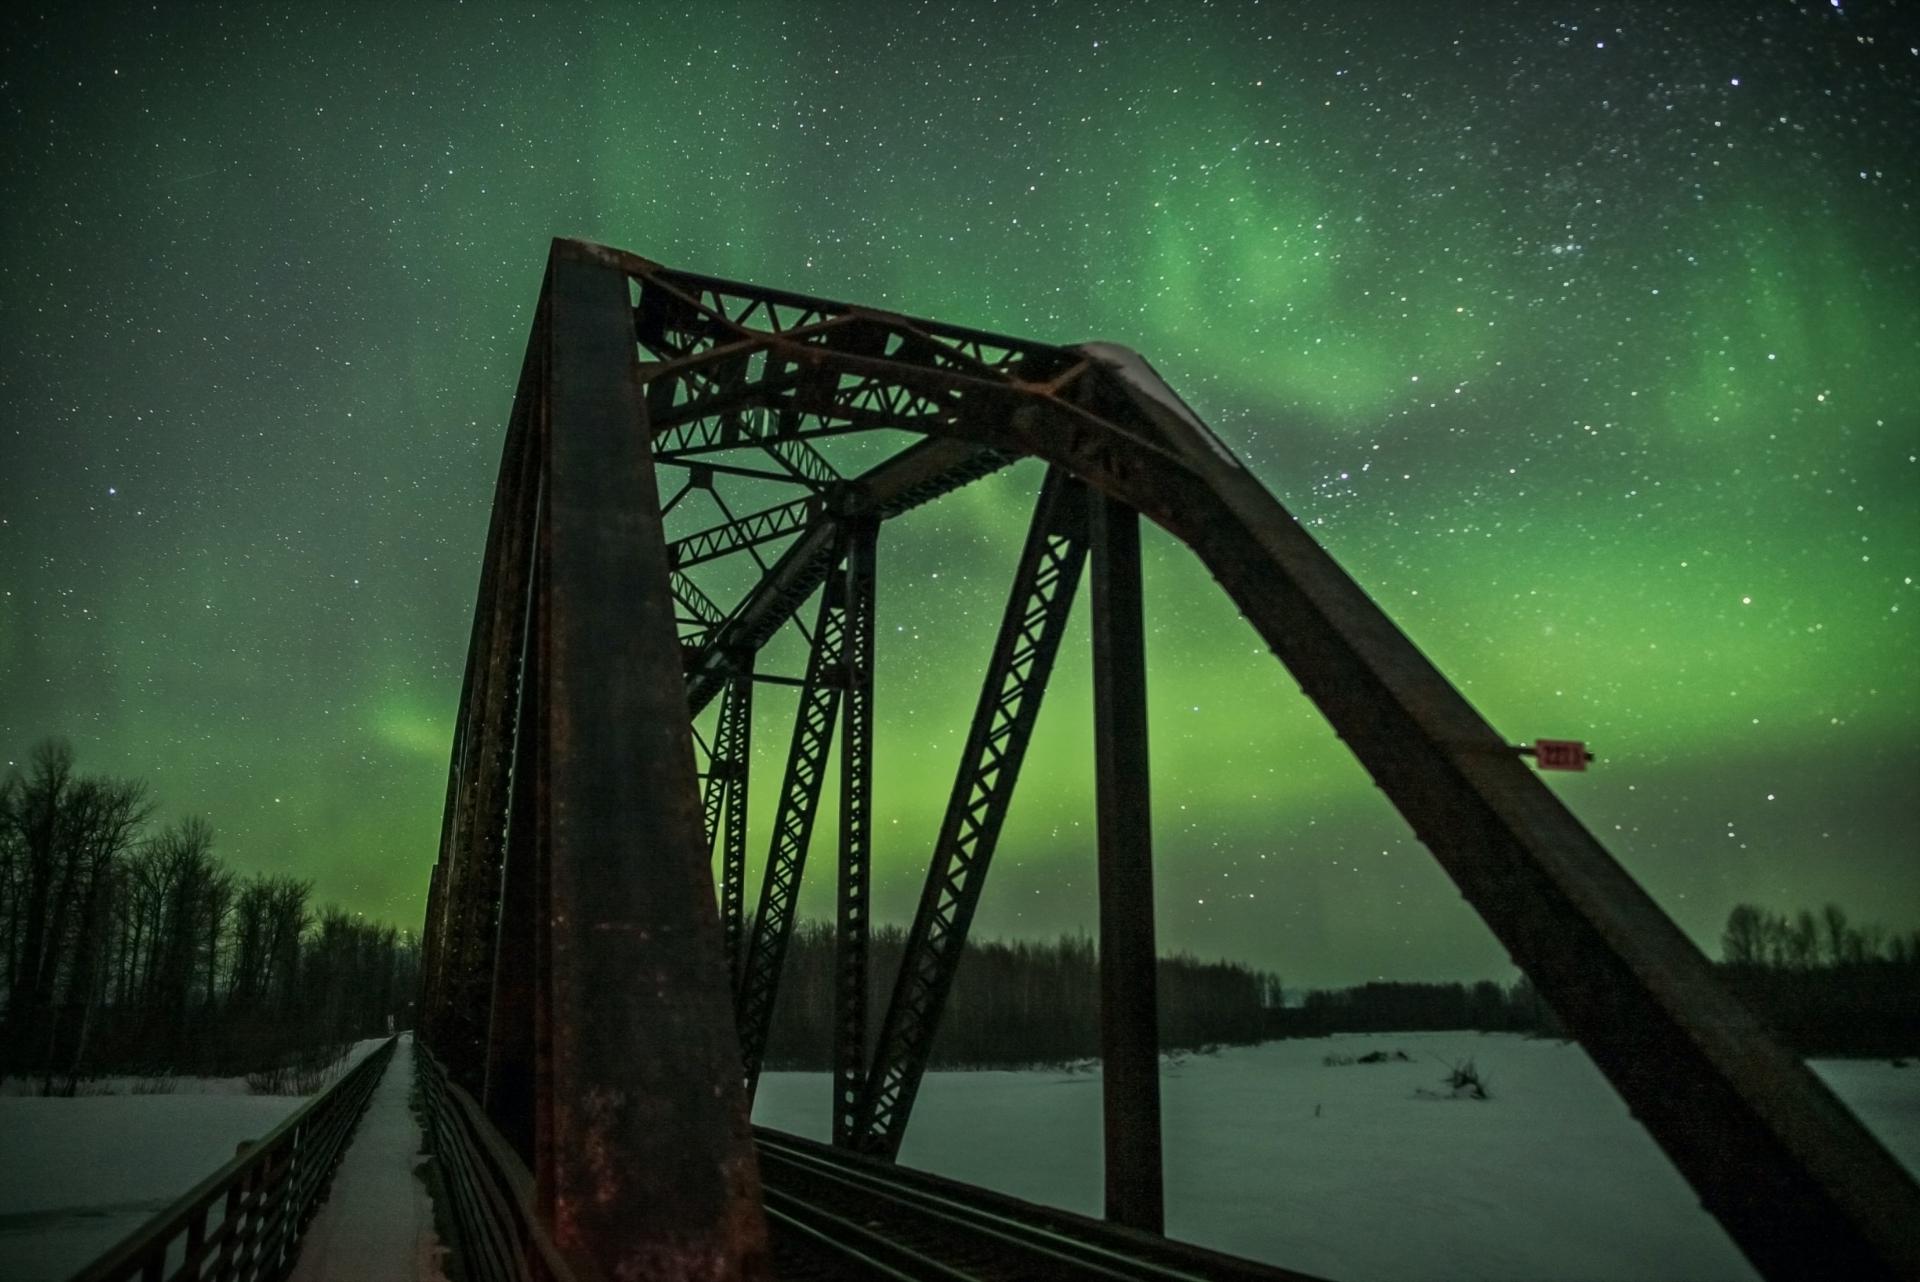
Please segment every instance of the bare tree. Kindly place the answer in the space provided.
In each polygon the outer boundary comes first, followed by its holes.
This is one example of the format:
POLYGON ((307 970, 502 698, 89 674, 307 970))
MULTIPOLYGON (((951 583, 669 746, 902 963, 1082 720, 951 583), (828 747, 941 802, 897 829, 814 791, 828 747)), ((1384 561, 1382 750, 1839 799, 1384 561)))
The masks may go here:
POLYGON ((0 790, 0 847, 5 859, 0 885, 7 898, 7 965, 6 1054, 14 1067, 42 1069, 50 1089, 53 1075, 63 1067, 71 1080, 86 1049, 93 1013, 102 998, 107 976, 119 866, 151 811, 144 786, 138 782, 74 775, 72 749, 63 741, 49 738, 30 751, 27 774, 10 778, 0 790))
POLYGON ((29 772, 6 790, 7 807, 0 819, 9 829, 20 861, 20 950, 11 969, 7 1012, 8 1046, 26 1046, 45 1013, 44 996, 51 986, 50 913, 59 866, 60 815, 73 777, 72 748, 62 739, 46 739, 29 751, 29 772))
POLYGON ((1722 957, 1728 964, 1745 965, 1761 964, 1766 960, 1767 926, 1765 914, 1756 906, 1743 903, 1735 906, 1730 912, 1722 937, 1722 957))
POLYGON ((120 879, 120 867, 153 809, 144 782, 88 777, 72 789, 68 832, 75 904, 75 928, 68 948, 64 991, 49 1035, 48 1082, 57 1063, 64 1063, 70 1092, 80 1071, 108 974, 109 946, 113 921, 113 892, 120 879))

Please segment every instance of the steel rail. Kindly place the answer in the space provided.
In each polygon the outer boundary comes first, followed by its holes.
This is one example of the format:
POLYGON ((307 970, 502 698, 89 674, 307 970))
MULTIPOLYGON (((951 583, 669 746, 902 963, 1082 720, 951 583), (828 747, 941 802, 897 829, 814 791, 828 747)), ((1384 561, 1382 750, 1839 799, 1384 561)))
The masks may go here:
POLYGON ((776 1234, 783 1229, 798 1232, 810 1238, 817 1252, 830 1260, 835 1275, 916 1282, 933 1279, 939 1282, 974 1282, 975 1275, 946 1265, 867 1226, 770 1187, 763 1187, 763 1202, 771 1228, 776 1234))
POLYGON ((1307 1275, 1220 1255, 1201 1248, 962 1186, 758 1127, 755 1136, 770 1217, 811 1227, 817 1250, 847 1252, 903 1272, 873 1275, 947 1279, 1044 1278, 1160 1282, 1214 1282, 1225 1277, 1253 1282, 1309 1282, 1307 1275), (800 1186, 810 1182, 833 1189, 839 1200, 809 1194, 800 1186), (947 1257, 930 1253, 937 1246, 959 1249, 947 1257), (857 1220, 835 1206, 857 1208, 857 1220))
MULTIPOLYGON (((823 1180, 851 1191, 861 1199, 869 1226, 881 1220, 873 1205, 876 1199, 891 1211, 905 1210, 911 1216, 996 1243, 1044 1269, 1049 1276, 1104 1279, 1159 1278, 1190 1282, 1204 1282, 1198 1275, 1184 1271, 1135 1269, 1138 1262, 1065 1236, 892 1183, 843 1171, 824 1161, 778 1147, 762 1139, 760 1149, 763 1177, 777 1181, 781 1163, 806 1167, 809 1178, 823 1180)), ((932 1264, 932 1258, 906 1247, 870 1227, 864 1228, 834 1216, 853 1228, 864 1241, 883 1241, 897 1250, 932 1264)), ((832 1215, 771 1183, 764 1189, 767 1197, 784 1205, 806 1205, 808 1214, 824 1218, 832 1215)), ((943 1276, 963 1279, 973 1276, 939 1263, 936 1270, 943 1276)))

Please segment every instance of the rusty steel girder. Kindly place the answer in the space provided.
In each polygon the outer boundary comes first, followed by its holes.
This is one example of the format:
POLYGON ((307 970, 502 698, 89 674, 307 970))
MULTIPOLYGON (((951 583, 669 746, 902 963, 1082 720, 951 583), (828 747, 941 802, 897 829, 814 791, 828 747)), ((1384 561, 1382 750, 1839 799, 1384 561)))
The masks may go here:
POLYGON ((478 1080, 489 1122, 530 1170, 540 1227, 581 1277, 759 1279, 771 1274, 702 823, 675 621, 676 596, 635 382, 633 316, 626 273, 591 246, 555 242, 502 469, 454 755, 436 918, 427 925, 438 952, 426 995, 431 1043, 457 1083, 478 1080))

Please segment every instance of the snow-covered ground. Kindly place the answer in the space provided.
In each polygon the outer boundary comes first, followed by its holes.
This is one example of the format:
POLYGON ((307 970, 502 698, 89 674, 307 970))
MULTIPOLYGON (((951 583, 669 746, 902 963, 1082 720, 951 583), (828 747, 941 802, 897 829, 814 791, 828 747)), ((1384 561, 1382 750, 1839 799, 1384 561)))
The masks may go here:
POLYGON ((433 1203, 417 1170, 426 1159, 421 1129, 409 1105, 414 1079, 412 1034, 403 1034, 393 1059, 372 1096, 325 1199, 302 1240, 290 1282, 448 1282, 442 1266, 444 1251, 435 1231, 433 1203))
MULTIPOLYGON (((152 1079, 106 1079, 82 1085, 90 1093, 67 1099, 0 1093, 0 1280, 23 1282, 63 1279, 89 1262, 231 1159, 239 1142, 259 1138, 302 1106, 309 1097, 251 1095, 242 1078, 171 1078, 161 1083, 169 1093, 135 1094, 135 1089, 153 1089, 152 1079)), ((383 1042, 384 1038, 360 1042, 351 1050, 341 1072, 383 1042)))
MULTIPOLYGON (((1162 1066, 1167 1228, 1173 1237, 1351 1282, 1411 1279, 1749 1279, 1752 1271, 1577 1045, 1512 1036, 1462 1033, 1353 1036, 1273 1042, 1162 1066), (1486 1102, 1443 1097, 1446 1067, 1472 1057, 1492 1094, 1486 1102), (1326 1060, 1397 1049, 1411 1060, 1331 1066, 1326 1060)), ((1102 1208, 1099 1073, 1027 1072, 930 1073, 920 1091, 901 1155, 904 1164, 1094 1216, 1102 1208)), ((1895 1068, 1885 1061, 1821 1061, 1814 1068, 1910 1169, 1920 1170, 1920 1067, 1895 1068)), ((760 1082, 755 1122, 823 1140, 828 1134, 829 1077, 819 1073, 767 1073, 760 1082)))
MULTIPOLYGON (((1748 1279, 1754 1274, 1578 1048, 1568 1043, 1462 1033, 1359 1036, 1278 1042, 1187 1058, 1162 1068, 1168 1227, 1173 1236, 1339 1279, 1748 1279), (1447 1066, 1472 1057, 1492 1093, 1486 1102, 1438 1097, 1447 1066), (1410 1058, 1373 1064, 1327 1062, 1397 1049, 1410 1058)), ((226 1161, 238 1141, 263 1135, 304 1101, 234 1093, 232 1084, 180 1082, 173 1094, 92 1096, 70 1100, 0 1097, 0 1280, 23 1282, 66 1277, 226 1161)), ((1100 1096, 1098 1071, 930 1073, 920 1093, 901 1157, 904 1163, 1086 1214, 1100 1213, 1100 1096)), ((1920 1067, 1895 1068, 1885 1061, 1819 1061, 1814 1068, 1909 1167, 1920 1171, 1920 1067)), ((829 1088, 826 1074, 767 1073, 761 1081, 756 1122, 825 1139, 829 1088)))

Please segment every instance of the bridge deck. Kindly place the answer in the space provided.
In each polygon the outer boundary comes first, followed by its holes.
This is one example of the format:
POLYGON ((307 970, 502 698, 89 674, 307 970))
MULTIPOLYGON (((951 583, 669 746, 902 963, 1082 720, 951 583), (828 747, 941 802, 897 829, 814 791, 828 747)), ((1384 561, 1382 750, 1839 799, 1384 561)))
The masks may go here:
POLYGON ((403 1036, 356 1129, 325 1202, 306 1231, 291 1282, 318 1282, 350 1278, 365 1282, 447 1282, 440 1266, 442 1246, 434 1230, 433 1206, 424 1184, 413 1172, 423 1159, 421 1130, 408 1105, 414 1079, 414 1048, 411 1034, 403 1036))

